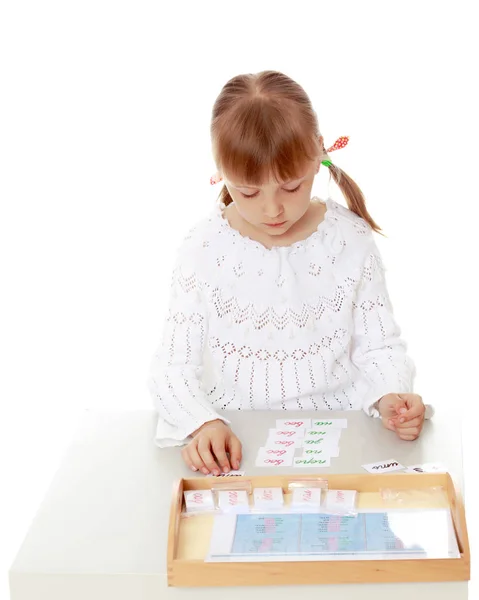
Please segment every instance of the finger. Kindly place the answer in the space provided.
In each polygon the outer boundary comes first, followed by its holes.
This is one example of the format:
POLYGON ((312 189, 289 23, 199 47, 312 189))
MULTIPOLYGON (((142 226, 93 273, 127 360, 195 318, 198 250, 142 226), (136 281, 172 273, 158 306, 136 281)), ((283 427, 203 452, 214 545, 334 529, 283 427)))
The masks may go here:
POLYGON ((212 449, 215 457, 221 469, 226 473, 230 471, 230 464, 226 452, 225 444, 225 440, 226 439, 223 438, 213 441, 212 445, 212 449))
POLYGON ((407 436, 399 435, 400 439, 404 441, 413 441, 417 439, 418 437, 418 435, 411 435, 407 436))
POLYGON ((207 474, 207 470, 198 452, 197 445, 196 443, 194 444, 190 444, 188 448, 188 452, 189 458, 191 462, 191 466, 192 470, 196 471, 200 470, 205 474, 207 474))
POLYGON ((383 418, 382 421, 385 428, 391 430, 391 431, 395 431, 396 429, 394 423, 394 421, 389 418, 383 418))
POLYGON ((187 448, 188 447, 183 447, 181 451, 181 454, 184 461, 187 466, 192 470, 196 470, 196 467, 194 467, 188 453, 187 448))
POLYGON ((239 439, 235 435, 231 435, 228 441, 228 448, 229 450, 231 463, 234 469, 238 469, 240 465, 242 458, 242 445, 239 439))
POLYGON ((405 417, 401 416, 400 418, 395 418, 394 421, 395 427, 398 429, 417 427, 421 428, 424 421, 423 417, 417 417, 407 421, 405 417))
POLYGON ((201 470, 206 474, 210 472, 214 475, 219 475, 220 471, 218 466, 214 459, 213 455, 210 448, 210 438, 202 437, 198 443, 198 452, 205 466, 205 470, 201 470))
POLYGON ((407 402, 398 395, 398 401, 394 406, 394 410, 396 414, 396 415, 400 415, 406 413, 408 409, 407 402))
POLYGON ((196 466, 194 466, 193 462, 189 456, 188 447, 184 447, 181 451, 182 457, 185 463, 192 471, 196 471, 198 470, 196 466))
POLYGON ((425 406, 419 399, 418 402, 411 405, 409 409, 405 412, 400 414, 400 418, 404 418, 404 422, 413 420, 414 419, 420 417, 420 418, 424 417, 425 411, 425 406))
POLYGON ((398 436, 402 439, 413 440, 417 438, 419 436, 420 432, 420 428, 416 427, 411 427, 413 428, 408 428, 402 429, 397 431, 398 436))

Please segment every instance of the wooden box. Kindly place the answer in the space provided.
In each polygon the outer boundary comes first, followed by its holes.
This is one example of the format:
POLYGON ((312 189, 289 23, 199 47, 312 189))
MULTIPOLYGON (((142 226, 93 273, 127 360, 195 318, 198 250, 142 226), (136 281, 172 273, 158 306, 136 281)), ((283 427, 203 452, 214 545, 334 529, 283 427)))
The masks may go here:
MULTIPOLYGON (((292 562, 204 562, 209 549, 210 538, 214 516, 207 515, 185 518, 180 515, 184 510, 183 491, 209 489, 220 481, 212 477, 180 479, 174 486, 169 525, 167 561, 168 585, 182 587, 239 586, 364 583, 457 581, 470 579, 470 554, 463 501, 456 492, 450 474, 393 474, 301 475, 301 479, 326 479, 330 489, 352 489, 360 492, 359 498, 379 498, 380 489, 418 490, 440 486, 445 490, 450 508, 461 558, 433 559, 367 560, 339 560, 292 562)), ((282 487, 284 492, 288 493, 288 483, 298 477, 297 473, 286 476, 235 477, 234 481, 251 482, 252 487, 282 487)), ((381 499, 381 508, 387 508, 381 499)))

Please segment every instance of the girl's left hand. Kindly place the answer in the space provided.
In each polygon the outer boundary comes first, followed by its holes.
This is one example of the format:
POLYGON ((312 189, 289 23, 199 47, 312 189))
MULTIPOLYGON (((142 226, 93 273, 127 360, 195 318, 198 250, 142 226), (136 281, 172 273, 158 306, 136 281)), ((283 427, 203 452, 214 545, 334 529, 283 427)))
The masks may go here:
POLYGON ((420 395, 409 393, 405 393, 399 394, 391 393, 382 397, 379 402, 379 410, 383 424, 386 428, 396 432, 400 439, 411 441, 416 439, 419 436, 423 426, 425 415, 425 406, 420 395))

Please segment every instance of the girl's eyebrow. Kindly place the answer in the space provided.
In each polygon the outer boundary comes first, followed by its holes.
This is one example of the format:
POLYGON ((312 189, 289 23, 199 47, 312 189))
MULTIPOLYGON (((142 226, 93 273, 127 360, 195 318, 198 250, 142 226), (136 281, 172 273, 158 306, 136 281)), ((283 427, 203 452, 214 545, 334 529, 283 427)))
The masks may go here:
MULTIPOLYGON (((258 186, 251 186, 240 184, 234 184, 236 188, 237 187, 241 187, 251 189, 258 189, 258 186)), ((307 175, 303 175, 303 176, 296 179, 291 180, 287 182, 283 182, 282 184, 279 185, 287 185, 295 181, 299 181, 299 180, 304 178, 307 175)))

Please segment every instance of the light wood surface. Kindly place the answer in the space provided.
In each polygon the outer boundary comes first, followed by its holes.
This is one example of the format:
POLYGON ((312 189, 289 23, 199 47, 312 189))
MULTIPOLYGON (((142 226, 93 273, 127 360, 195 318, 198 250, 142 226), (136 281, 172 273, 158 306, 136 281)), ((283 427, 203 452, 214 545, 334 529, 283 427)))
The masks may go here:
MULTIPOLYGON (((461 556, 457 559, 345 560, 282 562, 242 562, 214 563, 203 561, 208 552, 214 515, 184 516, 183 490, 210 489, 218 482, 213 479, 181 479, 174 487, 170 518, 168 542, 168 582, 170 586, 186 587, 291 585, 361 583, 461 581, 470 579, 470 553, 463 501, 455 489, 450 474, 372 474, 326 475, 329 489, 353 489, 359 492, 358 508, 398 508, 397 500, 384 496, 383 490, 403 490, 400 507, 414 509, 441 508, 450 507, 461 556)), ((287 498, 289 484, 297 475, 290 475, 245 477, 235 478, 236 485, 243 480, 255 487, 282 487, 287 498)), ((319 475, 308 475, 301 478, 315 480, 319 475)))

